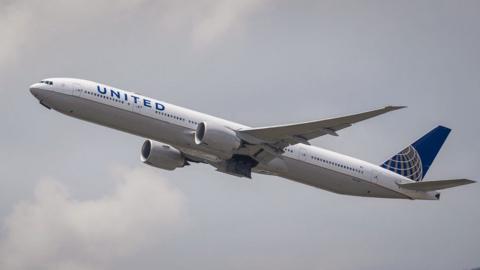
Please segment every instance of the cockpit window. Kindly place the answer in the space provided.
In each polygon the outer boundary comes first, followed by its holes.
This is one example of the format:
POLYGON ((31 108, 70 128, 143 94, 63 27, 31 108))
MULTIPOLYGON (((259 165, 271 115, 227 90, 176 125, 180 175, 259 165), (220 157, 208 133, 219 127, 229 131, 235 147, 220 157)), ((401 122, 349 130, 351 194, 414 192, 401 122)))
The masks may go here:
POLYGON ((47 81, 43 80, 39 82, 42 83, 49 85, 53 85, 53 82, 51 81, 47 81))

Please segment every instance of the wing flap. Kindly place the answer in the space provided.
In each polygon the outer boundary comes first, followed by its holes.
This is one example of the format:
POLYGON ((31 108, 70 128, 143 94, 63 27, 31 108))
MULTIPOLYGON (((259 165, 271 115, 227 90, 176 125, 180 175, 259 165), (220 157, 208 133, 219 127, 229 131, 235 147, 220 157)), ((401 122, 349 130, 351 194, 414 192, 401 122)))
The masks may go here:
POLYGON ((450 188, 454 187, 468 184, 475 183, 475 181, 467 179, 452 179, 448 180, 426 181, 413 183, 397 184, 402 188, 419 191, 432 191, 450 188))

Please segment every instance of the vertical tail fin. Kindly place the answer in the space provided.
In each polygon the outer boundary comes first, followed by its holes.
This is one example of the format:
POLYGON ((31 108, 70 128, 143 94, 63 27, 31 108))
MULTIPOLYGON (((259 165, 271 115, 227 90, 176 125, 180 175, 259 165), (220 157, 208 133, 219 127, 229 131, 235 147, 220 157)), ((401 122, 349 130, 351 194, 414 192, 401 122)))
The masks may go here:
POLYGON ((432 163, 449 134, 451 129, 442 126, 438 126, 393 157, 382 164, 381 167, 402 175, 415 181, 422 181, 432 163))

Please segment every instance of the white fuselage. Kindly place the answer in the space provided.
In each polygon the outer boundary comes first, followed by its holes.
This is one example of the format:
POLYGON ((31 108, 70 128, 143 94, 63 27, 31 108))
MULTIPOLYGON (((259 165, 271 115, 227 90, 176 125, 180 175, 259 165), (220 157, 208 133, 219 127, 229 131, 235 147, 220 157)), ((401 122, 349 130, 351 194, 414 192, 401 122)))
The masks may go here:
MULTIPOLYGON (((53 84, 38 83, 31 86, 31 92, 44 105, 67 115, 140 136, 172 145, 187 155, 211 162, 221 162, 221 157, 206 145, 198 145, 194 143, 194 133, 199 123, 204 121, 213 122, 226 126, 233 130, 238 130, 248 128, 247 126, 194 111, 106 85, 79 79, 56 78, 51 80, 53 84)), ((400 188, 398 183, 413 182, 409 179, 373 164, 321 148, 303 144, 296 144, 285 148, 284 153, 266 164, 260 163, 254 170, 255 172, 275 175, 323 189, 342 194, 370 197, 436 200, 436 192, 423 192, 400 188)))

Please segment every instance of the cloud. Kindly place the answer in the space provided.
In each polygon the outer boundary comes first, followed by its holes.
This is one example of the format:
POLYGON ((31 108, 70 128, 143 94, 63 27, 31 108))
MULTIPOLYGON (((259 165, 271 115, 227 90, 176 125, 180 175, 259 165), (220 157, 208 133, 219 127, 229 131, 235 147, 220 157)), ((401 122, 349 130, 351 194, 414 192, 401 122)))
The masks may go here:
POLYGON ((122 172, 118 174, 121 180, 112 193, 99 199, 79 200, 72 198, 67 189, 58 182, 51 180, 42 180, 36 188, 32 200, 18 203, 12 212, 5 220, 0 248, 0 269, 8 270, 21 269, 107 269, 116 260, 129 255, 152 241, 159 242, 169 234, 175 233, 185 221, 185 209, 183 194, 169 186, 165 180, 158 179, 158 175, 147 169, 135 169, 129 172, 122 172))
POLYGON ((15 57, 17 52, 22 45, 26 38, 23 33, 28 32, 28 18, 30 17, 26 9, 22 5, 18 5, 11 3, 13 4, 0 4, 0 35, 2 38, 2 42, 0 42, 0 64, 15 57))
POLYGON ((236 26, 241 25, 243 21, 247 18, 249 14, 256 10, 264 4, 267 0, 223 0, 221 1, 211 1, 213 2, 203 14, 194 26, 192 34, 193 39, 193 43, 196 48, 202 48, 206 47, 228 32, 232 26, 236 26))
MULTIPOLYGON (((197 49, 204 49, 226 34, 231 27, 242 25, 246 17, 268 0, 213 0, 183 1, 167 0, 159 1, 137 0, 123 0, 119 1, 99 0, 89 4, 79 0, 68 1, 54 0, 43 1, 37 0, 19 0, 0 3, 0 35, 3 39, 0 43, 0 63, 14 60, 18 57, 25 46, 36 46, 40 43, 50 40, 54 36, 58 37, 58 33, 66 35, 106 24, 110 21, 128 23, 139 19, 139 16, 132 18, 134 14, 154 19, 147 21, 152 22, 151 29, 167 30, 166 33, 180 32, 190 36, 192 43, 191 45, 197 49)), ((156 32, 157 35, 162 33, 156 32)))
POLYGON ((0 35, 3 39, 0 43, 0 63, 15 60, 25 46, 36 46, 43 41, 48 40, 57 33, 73 33, 83 27, 87 28, 93 24, 94 25, 101 16, 108 16, 115 13, 122 14, 134 11, 145 3, 147 0, 124 0, 118 1, 102 0, 94 1, 95 8, 83 1, 76 0, 72 1, 50 0, 46 1, 34 0, 20 0, 0 3, 0 35))

